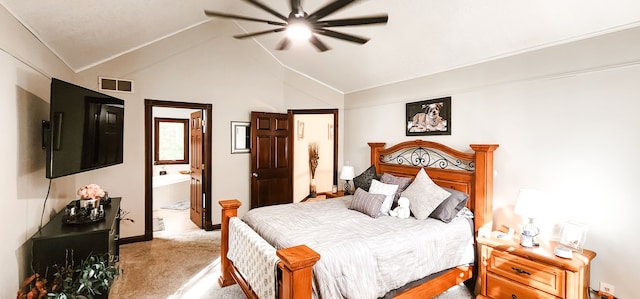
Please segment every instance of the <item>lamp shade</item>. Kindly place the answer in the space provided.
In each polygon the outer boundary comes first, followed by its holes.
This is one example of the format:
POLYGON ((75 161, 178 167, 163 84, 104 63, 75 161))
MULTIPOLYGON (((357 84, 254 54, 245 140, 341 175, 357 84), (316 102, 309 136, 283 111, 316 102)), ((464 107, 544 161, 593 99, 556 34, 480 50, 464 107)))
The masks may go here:
POLYGON ((347 180, 352 180, 355 176, 354 167, 352 166, 343 166, 342 170, 341 171, 340 179, 347 180))
POLYGON ((545 215, 549 208, 548 204, 549 195, 542 191, 530 189, 520 189, 515 205, 514 209, 514 213, 523 217, 534 219, 540 218, 545 215))

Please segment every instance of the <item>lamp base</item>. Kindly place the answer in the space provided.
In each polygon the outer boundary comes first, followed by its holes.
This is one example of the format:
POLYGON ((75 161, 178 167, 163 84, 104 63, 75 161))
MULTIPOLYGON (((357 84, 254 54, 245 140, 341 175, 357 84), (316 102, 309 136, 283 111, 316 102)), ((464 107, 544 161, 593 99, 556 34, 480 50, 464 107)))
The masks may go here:
POLYGON ((351 195, 350 191, 350 187, 349 180, 345 180, 344 189, 344 195, 351 195))
POLYGON ((528 223, 525 224, 522 231, 521 236, 521 242, 520 244, 524 247, 535 247, 540 245, 535 241, 535 237, 539 234, 540 230, 535 225, 532 218, 530 218, 528 223))
POLYGON ((525 234, 521 234, 520 243, 521 246, 530 248, 539 246, 539 243, 535 241, 535 237, 533 236, 527 235, 525 234))

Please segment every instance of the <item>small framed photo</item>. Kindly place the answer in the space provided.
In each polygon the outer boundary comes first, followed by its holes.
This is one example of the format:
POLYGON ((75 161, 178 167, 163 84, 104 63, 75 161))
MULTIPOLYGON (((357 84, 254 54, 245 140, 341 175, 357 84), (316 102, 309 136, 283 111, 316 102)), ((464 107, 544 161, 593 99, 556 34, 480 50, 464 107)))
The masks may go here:
POLYGON ((406 136, 444 135, 451 135, 451 97, 444 97, 442 98, 414 102, 406 104, 406 117, 405 122, 406 136))
POLYGON ((560 242, 561 245, 570 249, 577 252, 581 253, 586 240, 587 228, 583 225, 579 223, 573 222, 567 222, 563 224, 560 242))
POLYGON ((300 140, 304 139, 304 130, 305 126, 304 122, 300 121, 297 121, 297 139, 300 140))
POLYGON ((244 153, 250 153, 250 122, 236 121, 231 121, 231 154, 244 153))

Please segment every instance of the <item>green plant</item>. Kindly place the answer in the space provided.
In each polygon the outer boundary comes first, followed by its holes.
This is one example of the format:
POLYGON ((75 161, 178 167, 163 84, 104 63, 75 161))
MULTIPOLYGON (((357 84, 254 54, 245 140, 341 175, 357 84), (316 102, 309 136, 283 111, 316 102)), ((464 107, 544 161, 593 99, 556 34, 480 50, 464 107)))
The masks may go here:
POLYGON ((108 292, 110 287, 118 273, 117 267, 110 265, 106 256, 91 255, 83 260, 78 267, 62 267, 54 274, 53 285, 59 286, 58 290, 53 289, 48 295, 49 298, 62 299, 87 298, 91 299, 95 296, 108 292))
POLYGON ((40 299, 45 297, 59 299, 92 299, 96 296, 107 297, 109 289, 113 282, 119 271, 117 267, 109 264, 108 255, 91 255, 81 261, 80 265, 74 265, 73 259, 67 261, 65 266, 54 265, 51 268, 53 275, 47 279, 47 275, 41 277, 37 272, 25 280, 22 287, 18 292, 17 299, 40 299))

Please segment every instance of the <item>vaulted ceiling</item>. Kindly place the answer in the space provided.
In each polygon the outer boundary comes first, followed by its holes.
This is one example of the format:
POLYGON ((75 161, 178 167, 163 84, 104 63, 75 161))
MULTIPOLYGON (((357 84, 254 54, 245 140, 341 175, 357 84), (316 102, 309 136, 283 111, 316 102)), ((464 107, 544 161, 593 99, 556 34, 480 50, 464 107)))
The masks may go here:
MULTIPOLYGON (((291 49, 284 51, 275 50, 284 33, 262 35, 242 42, 247 43, 257 42, 285 66, 345 93, 356 91, 453 69, 499 58, 608 33, 640 25, 640 1, 634 0, 516 0, 360 0, 329 16, 333 18, 347 18, 387 13, 390 19, 386 25, 377 25, 335 28, 339 31, 372 38, 367 44, 360 45, 327 37, 318 37, 332 49, 326 52, 319 52, 308 43, 294 44, 291 49)), ((206 17, 203 9, 276 20, 273 16, 244 1, 234 0, 109 0, 0 0, 2 5, 73 70, 78 72, 207 22, 237 22, 238 34, 275 28, 267 24, 206 17)), ((266 5, 287 16, 290 10, 288 0, 261 0, 266 5)), ((305 11, 312 12, 334 0, 302 0, 305 11)))

